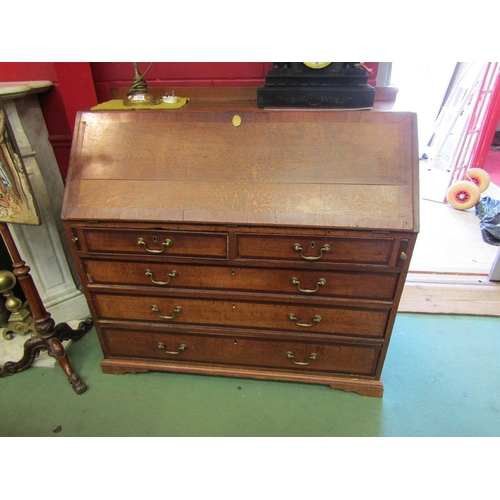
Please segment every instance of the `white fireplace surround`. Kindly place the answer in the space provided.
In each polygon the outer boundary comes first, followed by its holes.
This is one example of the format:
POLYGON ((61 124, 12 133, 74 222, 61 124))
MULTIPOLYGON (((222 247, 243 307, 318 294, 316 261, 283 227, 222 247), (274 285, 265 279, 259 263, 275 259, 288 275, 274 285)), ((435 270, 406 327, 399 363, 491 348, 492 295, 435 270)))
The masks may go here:
POLYGON ((48 138, 48 133, 37 94, 48 90, 54 85, 49 80, 28 82, 0 83, 0 94, 24 162, 37 202, 42 223, 38 226, 9 224, 9 228, 22 258, 31 269, 31 274, 45 307, 56 323, 86 319, 90 314, 86 300, 79 288, 79 282, 67 239, 65 235, 60 216, 64 191, 64 185, 54 152, 48 138))

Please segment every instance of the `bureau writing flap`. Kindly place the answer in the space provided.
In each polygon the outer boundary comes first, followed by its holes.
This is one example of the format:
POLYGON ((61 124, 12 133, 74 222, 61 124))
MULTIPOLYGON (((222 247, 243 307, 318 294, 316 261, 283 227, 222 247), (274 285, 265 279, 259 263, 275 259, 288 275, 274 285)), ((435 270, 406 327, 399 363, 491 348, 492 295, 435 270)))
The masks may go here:
POLYGON ((416 139, 416 120, 414 114, 368 111, 330 111, 264 110, 248 105, 235 106, 234 110, 213 108, 210 112, 190 104, 177 112, 165 111, 83 112, 78 115, 63 210, 63 219, 143 220, 220 223, 324 226, 417 230, 418 162, 416 139))

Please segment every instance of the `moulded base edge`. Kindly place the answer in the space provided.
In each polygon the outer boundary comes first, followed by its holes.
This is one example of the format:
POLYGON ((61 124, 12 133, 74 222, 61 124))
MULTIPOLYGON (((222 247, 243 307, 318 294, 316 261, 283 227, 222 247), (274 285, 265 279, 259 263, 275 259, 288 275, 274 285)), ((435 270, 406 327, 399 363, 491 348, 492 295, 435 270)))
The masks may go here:
POLYGON ((144 360, 138 359, 108 358, 101 362, 102 372, 108 374, 142 373, 150 371, 161 371, 179 373, 183 373, 256 379, 261 380, 273 380, 328 385, 332 388, 356 393, 362 396, 383 397, 384 384, 379 380, 362 379, 354 377, 343 377, 332 375, 310 373, 295 373, 287 371, 258 368, 188 363, 170 363, 166 361, 144 360))

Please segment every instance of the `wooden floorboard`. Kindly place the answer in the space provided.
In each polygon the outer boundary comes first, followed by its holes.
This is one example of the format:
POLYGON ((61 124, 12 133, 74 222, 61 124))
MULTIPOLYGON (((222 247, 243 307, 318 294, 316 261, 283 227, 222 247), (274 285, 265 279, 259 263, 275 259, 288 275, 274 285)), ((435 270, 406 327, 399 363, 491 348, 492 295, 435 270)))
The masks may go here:
POLYGON ((437 314, 455 314, 489 316, 500 316, 500 282, 488 281, 488 275, 461 274, 416 273, 409 273, 404 288, 398 312, 407 312, 437 314))

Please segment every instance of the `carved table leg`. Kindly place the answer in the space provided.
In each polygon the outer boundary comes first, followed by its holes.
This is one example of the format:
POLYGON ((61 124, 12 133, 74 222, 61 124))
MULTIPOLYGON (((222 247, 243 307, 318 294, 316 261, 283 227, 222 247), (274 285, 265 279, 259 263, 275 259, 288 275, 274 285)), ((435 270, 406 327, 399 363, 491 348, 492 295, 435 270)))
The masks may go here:
POLYGON ((77 394, 80 394, 86 391, 87 387, 82 381, 76 372, 74 372, 70 364, 64 347, 56 337, 48 339, 45 343, 50 356, 54 356, 67 376, 70 383, 77 394))
POLYGON ((5 363, 0 373, 0 377, 9 376, 26 369, 32 364, 39 355, 39 352, 46 349, 43 339, 39 337, 33 337, 25 342, 23 356, 18 362, 9 361, 5 363))
POLYGON ((56 359, 63 370, 76 393, 80 394, 86 391, 87 387, 81 380, 77 373, 73 371, 68 359, 64 346, 62 345, 62 341, 67 340, 78 340, 87 332, 92 328, 93 324, 91 318, 79 324, 78 329, 74 330, 66 323, 58 324, 49 338, 44 341, 47 348, 48 354, 52 356, 56 359))
POLYGON ((18 362, 6 362, 0 372, 0 378, 25 370, 30 366, 42 350, 46 350, 50 356, 55 358, 67 376, 70 383, 77 394, 85 392, 86 386, 72 368, 67 357, 65 349, 62 344, 62 340, 77 340, 90 330, 93 325, 90 318, 80 323, 78 329, 74 330, 66 323, 62 323, 55 326, 55 322, 45 308, 30 274, 30 269, 21 258, 14 241, 6 224, 0 222, 0 231, 13 261, 13 273, 19 281, 31 309, 35 324, 36 335, 27 341, 24 345, 24 354, 18 362))
POLYGON ((29 368, 39 355, 41 351, 46 350, 49 355, 55 358, 63 370, 76 393, 80 394, 86 391, 87 387, 81 380, 77 373, 73 370, 70 364, 64 347, 61 341, 68 340, 78 340, 92 328, 93 324, 91 318, 79 323, 78 329, 74 330, 68 324, 64 323, 59 324, 48 333, 34 336, 25 342, 24 347, 24 352, 22 358, 17 362, 10 361, 5 363, 0 373, 0 378, 15 374, 29 368))
POLYGON ((77 329, 73 329, 66 323, 61 323, 55 326, 55 337, 61 341, 68 340, 77 340, 81 338, 93 327, 93 323, 92 318, 88 318, 84 321, 80 322, 77 329))

